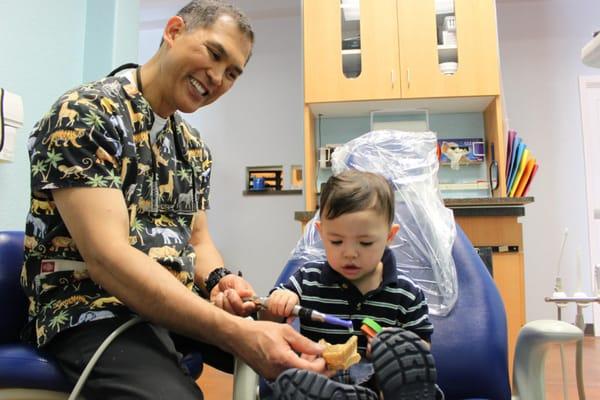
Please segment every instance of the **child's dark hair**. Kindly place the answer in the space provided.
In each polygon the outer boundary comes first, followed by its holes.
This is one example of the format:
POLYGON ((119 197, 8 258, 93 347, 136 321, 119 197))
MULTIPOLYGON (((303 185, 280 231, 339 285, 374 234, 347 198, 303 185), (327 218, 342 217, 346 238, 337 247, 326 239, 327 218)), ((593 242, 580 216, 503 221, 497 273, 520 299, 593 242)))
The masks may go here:
POLYGON ((342 215, 348 213, 372 209, 378 213, 384 214, 390 225, 394 222, 394 193, 390 184, 383 176, 373 173, 354 170, 347 170, 335 176, 330 177, 323 187, 320 198, 320 218, 333 219, 342 215))

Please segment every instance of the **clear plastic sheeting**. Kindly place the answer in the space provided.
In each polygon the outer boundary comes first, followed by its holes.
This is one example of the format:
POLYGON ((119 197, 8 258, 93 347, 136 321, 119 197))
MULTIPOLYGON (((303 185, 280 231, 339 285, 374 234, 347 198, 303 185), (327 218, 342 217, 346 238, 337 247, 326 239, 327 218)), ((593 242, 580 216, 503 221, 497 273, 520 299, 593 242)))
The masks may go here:
MULTIPOLYGON (((445 207, 438 186, 437 176, 438 164, 436 135, 432 132, 408 132, 389 130, 381 130, 367 133, 337 148, 332 157, 332 168, 334 176, 347 169, 353 169, 378 173, 386 177, 394 185, 396 196, 395 223, 400 224, 400 229, 390 247, 394 252, 397 262, 397 267, 420 285, 426 295, 431 313, 437 315, 446 315, 452 308, 458 296, 458 286, 455 267, 451 252, 456 234, 453 212, 445 207)), ((319 217, 317 213, 307 225, 305 232, 292 253, 292 259, 301 260, 301 263, 326 260, 322 242, 314 223, 319 217)))

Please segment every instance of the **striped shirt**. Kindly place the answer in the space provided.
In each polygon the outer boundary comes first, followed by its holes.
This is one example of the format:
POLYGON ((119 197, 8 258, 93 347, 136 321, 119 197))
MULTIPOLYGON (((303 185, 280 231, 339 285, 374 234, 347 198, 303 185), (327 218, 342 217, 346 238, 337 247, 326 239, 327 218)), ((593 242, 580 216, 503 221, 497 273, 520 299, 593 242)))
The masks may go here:
POLYGON ((383 279, 379 287, 363 295, 351 282, 332 269, 326 261, 306 264, 297 270, 286 283, 280 285, 280 288, 291 290, 299 296, 301 306, 309 308, 344 319, 352 320, 354 328, 350 329, 325 323, 303 320, 300 326, 302 334, 315 341, 322 338, 331 344, 343 343, 352 335, 357 335, 359 351, 363 353, 366 349, 367 339, 360 329, 363 319, 368 317, 376 321, 383 327, 400 327, 412 331, 428 342, 434 329, 428 317, 428 306, 423 292, 412 280, 396 269, 395 257, 388 247, 382 257, 383 269, 383 279))

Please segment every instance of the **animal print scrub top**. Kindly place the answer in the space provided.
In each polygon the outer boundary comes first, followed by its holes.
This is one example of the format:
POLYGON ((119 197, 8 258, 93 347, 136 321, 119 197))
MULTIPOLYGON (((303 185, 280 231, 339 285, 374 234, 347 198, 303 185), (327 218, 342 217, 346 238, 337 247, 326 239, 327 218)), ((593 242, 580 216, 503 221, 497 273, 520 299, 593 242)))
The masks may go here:
POLYGON ((70 187, 111 188, 121 191, 129 209, 129 243, 158 261, 191 290, 193 285, 195 252, 189 243, 194 213, 208 208, 209 183, 211 168, 211 154, 198 135, 177 113, 169 118, 154 140, 150 140, 149 133, 155 118, 149 104, 128 77, 110 77, 78 87, 64 94, 34 127, 28 143, 31 166, 31 203, 26 222, 25 261, 21 277, 21 283, 29 299, 29 322, 22 336, 42 346, 59 332, 84 322, 132 314, 125 306, 89 278, 87 268, 54 203, 51 190, 70 187))

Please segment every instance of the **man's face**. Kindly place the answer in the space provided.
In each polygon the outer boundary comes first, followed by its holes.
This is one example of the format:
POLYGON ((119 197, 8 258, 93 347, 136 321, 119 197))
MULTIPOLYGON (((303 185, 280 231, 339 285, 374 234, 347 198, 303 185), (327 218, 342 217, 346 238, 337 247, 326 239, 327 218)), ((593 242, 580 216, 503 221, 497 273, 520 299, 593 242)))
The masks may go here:
POLYGON ((171 112, 177 110, 187 113, 194 112, 199 108, 213 102, 229 90, 242 72, 250 54, 252 46, 251 42, 239 29, 234 19, 227 15, 221 15, 212 26, 205 28, 198 28, 192 31, 186 31, 184 22, 180 19, 174 22, 169 21, 165 35, 165 40, 170 48, 166 57, 161 73, 167 86, 163 88, 164 101, 171 112), (169 24, 175 24, 170 31, 169 24))

